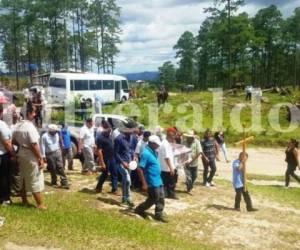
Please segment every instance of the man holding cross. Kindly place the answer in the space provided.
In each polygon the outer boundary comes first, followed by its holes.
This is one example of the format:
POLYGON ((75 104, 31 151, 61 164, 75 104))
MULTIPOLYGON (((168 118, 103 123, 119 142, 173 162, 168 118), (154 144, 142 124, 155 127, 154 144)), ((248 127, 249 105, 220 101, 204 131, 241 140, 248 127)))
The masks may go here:
POLYGON ((232 166, 233 168, 233 185, 235 189, 236 193, 235 200, 235 207, 234 205, 235 210, 240 211, 240 207, 241 197, 243 195, 244 200, 246 204, 247 211, 250 212, 256 211, 258 210, 253 208, 251 198, 248 192, 247 188, 245 184, 245 170, 246 162, 248 158, 248 154, 245 152, 241 152, 238 159, 234 161, 232 166))
POLYGON ((241 198, 242 194, 244 199, 246 206, 248 212, 253 212, 258 210, 253 208, 251 198, 248 192, 247 185, 246 166, 246 162, 248 158, 248 154, 246 152, 246 143, 254 139, 253 135, 252 137, 246 138, 245 128, 245 124, 243 124, 243 140, 236 143, 234 144, 237 145, 243 144, 243 150, 240 154, 238 159, 234 161, 232 165, 233 169, 233 185, 235 189, 236 193, 235 200, 235 210, 240 211, 240 206, 241 198))

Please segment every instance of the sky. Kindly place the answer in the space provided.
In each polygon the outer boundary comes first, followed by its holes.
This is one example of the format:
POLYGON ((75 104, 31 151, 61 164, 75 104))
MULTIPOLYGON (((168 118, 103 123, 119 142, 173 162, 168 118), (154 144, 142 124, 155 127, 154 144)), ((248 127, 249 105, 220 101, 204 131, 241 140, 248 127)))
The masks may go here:
MULTIPOLYGON (((130 73, 148 71, 157 71, 160 66, 166 61, 176 62, 174 58, 175 54, 173 47, 181 35, 187 30, 192 32, 196 35, 202 23, 208 14, 204 13, 204 9, 213 6, 213 0, 116 0, 122 9, 121 15, 122 25, 122 33, 121 37, 122 43, 119 47, 120 53, 117 59, 116 69, 117 73, 130 73)), ((276 4, 285 17, 292 15, 295 8, 300 6, 300 0, 245 0, 245 5, 241 8, 239 12, 247 12, 250 16, 254 16, 259 9, 267 7, 272 4, 276 4)))

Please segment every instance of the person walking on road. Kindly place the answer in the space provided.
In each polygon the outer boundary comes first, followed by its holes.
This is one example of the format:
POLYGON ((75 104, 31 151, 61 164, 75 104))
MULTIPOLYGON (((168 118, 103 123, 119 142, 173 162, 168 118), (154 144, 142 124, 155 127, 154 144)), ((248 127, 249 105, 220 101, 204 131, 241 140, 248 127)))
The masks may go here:
POLYGON ((163 210, 165 205, 164 196, 164 192, 163 183, 161 177, 161 171, 160 164, 158 159, 157 150, 160 146, 161 142, 158 136, 153 135, 149 137, 148 144, 143 151, 140 158, 139 166, 137 169, 142 185, 142 191, 148 192, 148 196, 146 200, 135 208, 135 212, 145 218, 147 216, 145 212, 147 210, 153 205, 155 204, 155 219, 162 222, 167 222, 167 221, 163 214, 163 210))
POLYGON ((95 141, 93 124, 93 120, 91 118, 87 118, 85 124, 80 130, 79 141, 79 148, 78 152, 79 154, 83 154, 84 160, 84 162, 82 172, 84 174, 89 175, 95 171, 94 150, 95 152, 95 141))
POLYGON ((213 179, 216 172, 216 160, 220 160, 218 158, 218 146, 215 140, 212 136, 211 130, 207 129, 204 135, 204 139, 201 142, 203 153, 203 158, 202 156, 204 170, 203 173, 203 183, 206 187, 210 187, 216 185, 213 183, 213 179), (209 171, 209 167, 210 169, 210 174, 209 171), (209 172, 209 177, 208 175, 209 172))
POLYGON ((177 180, 177 171, 174 165, 174 155, 172 145, 175 141, 175 137, 177 132, 177 130, 171 127, 166 130, 167 134, 166 139, 163 140, 160 147, 159 148, 159 157, 160 165, 162 170, 161 175, 163 181, 166 198, 174 199, 178 199, 175 193, 175 189, 177 180))
POLYGON ((222 151, 223 152, 226 163, 229 163, 230 162, 228 158, 228 154, 225 141, 225 137, 224 133, 222 129, 219 130, 219 131, 215 133, 215 139, 218 144, 219 147, 222 151))
POLYGON ((295 173, 297 167, 300 168, 299 162, 298 149, 299 142, 294 139, 291 139, 289 143, 285 152, 286 156, 287 168, 285 175, 285 187, 289 187, 290 180, 290 176, 291 176, 297 181, 300 183, 300 177, 297 175, 295 173))
POLYGON ((113 142, 111 136, 111 131, 112 131, 108 123, 107 124, 103 124, 103 129, 102 131, 97 133, 96 139, 97 153, 100 167, 102 172, 99 178, 96 188, 96 192, 101 193, 102 191, 103 185, 108 176, 110 172, 112 190, 111 188, 111 190, 112 194, 117 192, 118 184, 118 172, 114 156, 114 147, 113 142))
POLYGON ((68 165, 68 170, 73 170, 73 154, 72 147, 71 134, 69 129, 66 124, 63 123, 60 131, 60 135, 62 142, 62 147, 63 165, 65 170, 65 163, 67 159, 68 165))
POLYGON ((49 126, 48 124, 48 132, 44 133, 41 139, 41 152, 45 163, 46 162, 47 162, 47 166, 50 172, 51 176, 51 185, 55 187, 57 187, 57 174, 60 178, 62 188, 69 189, 69 186, 67 178, 64 171, 60 140, 58 127, 54 124, 50 124, 49 126))
POLYGON ((245 187, 245 177, 244 179, 245 173, 245 164, 248 158, 248 154, 243 152, 239 154, 239 159, 235 160, 232 165, 233 169, 233 185, 235 189, 236 194, 235 197, 235 203, 234 207, 236 211, 240 211, 240 208, 241 196, 243 196, 246 206, 248 212, 254 212, 258 210, 254 208, 253 208, 251 199, 250 195, 248 191, 245 187))
POLYGON ((200 142, 196 137, 196 133, 192 130, 185 133, 183 135, 185 138, 184 145, 189 148, 191 149, 191 159, 185 164, 185 168, 184 168, 186 176, 186 182, 187 192, 189 193, 193 188, 195 180, 196 181, 198 173, 199 158, 202 154, 202 150, 200 142))
POLYGON ((118 135, 114 141, 114 151, 116 162, 118 167, 118 171, 120 174, 122 178, 122 204, 128 206, 132 208, 134 205, 132 201, 130 186, 131 186, 131 179, 130 175, 129 164, 132 160, 133 159, 132 157, 130 145, 131 136, 133 132, 133 128, 124 128, 120 129, 120 134, 118 135))

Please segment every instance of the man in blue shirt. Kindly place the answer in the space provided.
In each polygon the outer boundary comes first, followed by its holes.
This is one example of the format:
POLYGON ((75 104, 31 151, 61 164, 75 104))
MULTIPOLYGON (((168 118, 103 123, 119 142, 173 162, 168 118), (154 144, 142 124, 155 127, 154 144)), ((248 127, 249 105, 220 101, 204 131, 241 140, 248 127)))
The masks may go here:
POLYGON ((68 170, 73 170, 73 156, 72 147, 70 130, 68 128, 63 122, 61 125, 62 127, 60 131, 60 135, 62 140, 62 148, 63 164, 65 169, 65 162, 67 158, 68 164, 68 170))
POLYGON ((148 146, 146 146, 142 154, 137 171, 142 183, 142 191, 148 191, 148 197, 145 202, 141 203, 140 205, 136 207, 135 212, 145 218, 146 216, 145 210, 149 209, 153 205, 155 204, 155 219, 164 222, 168 221, 163 217, 163 211, 165 202, 164 201, 164 192, 163 183, 161 177, 161 169, 160 165, 156 151, 160 146, 161 142, 158 136, 152 134, 149 138, 148 146))
POLYGON ((240 211, 240 207, 241 197, 243 195, 244 200, 246 204, 247 210, 249 212, 253 212, 258 210, 253 208, 251 198, 249 194, 247 189, 244 188, 244 182, 245 164, 248 158, 248 154, 243 152, 239 154, 239 159, 235 160, 232 165, 233 169, 233 185, 235 189, 236 193, 235 200, 235 210, 240 211))
POLYGON ((114 153, 118 171, 122 177, 122 205, 128 205, 129 207, 133 207, 134 205, 131 199, 131 194, 130 190, 131 182, 129 166, 129 164, 132 160, 133 159, 131 154, 130 143, 131 135, 134 129, 130 128, 123 128, 121 129, 120 130, 120 134, 115 138, 114 143, 114 153))

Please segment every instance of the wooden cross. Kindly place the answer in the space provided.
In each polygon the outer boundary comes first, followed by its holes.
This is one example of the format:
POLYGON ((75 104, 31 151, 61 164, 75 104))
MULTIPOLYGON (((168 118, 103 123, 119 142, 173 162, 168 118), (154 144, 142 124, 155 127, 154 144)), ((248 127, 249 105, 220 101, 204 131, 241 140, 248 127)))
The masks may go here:
MULTIPOLYGON (((247 153, 246 152, 246 148, 247 142, 249 142, 253 140, 254 140, 254 136, 253 136, 246 138, 246 131, 245 133, 246 126, 247 125, 243 124, 243 140, 240 141, 235 143, 236 146, 242 144, 243 154, 247 153)), ((246 165, 245 163, 243 175, 244 183, 244 190, 246 193, 247 189, 247 180, 246 169, 246 165)))

